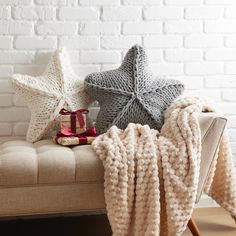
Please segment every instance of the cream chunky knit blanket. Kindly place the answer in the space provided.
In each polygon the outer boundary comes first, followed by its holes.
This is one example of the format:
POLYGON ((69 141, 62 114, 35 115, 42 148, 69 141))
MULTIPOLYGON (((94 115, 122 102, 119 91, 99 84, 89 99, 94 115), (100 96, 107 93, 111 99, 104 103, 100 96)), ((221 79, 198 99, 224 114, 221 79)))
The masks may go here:
MULTIPOLYGON (((123 131, 114 126, 109 129, 106 133, 98 137, 92 144, 93 148, 103 162, 105 170, 105 198, 107 206, 108 217, 111 225, 114 236, 139 236, 160 235, 177 236, 182 234, 185 229, 194 207, 197 189, 199 174, 201 147, 201 134, 197 116, 201 112, 214 111, 213 108, 198 98, 179 98, 172 103, 165 113, 165 123, 160 132, 149 128, 147 125, 129 124, 127 128, 123 131)), ((205 192, 214 199, 223 207, 230 212, 233 217, 236 218, 236 188, 234 167, 230 151, 229 143, 226 135, 224 135, 219 148, 218 156, 207 182, 205 192)))

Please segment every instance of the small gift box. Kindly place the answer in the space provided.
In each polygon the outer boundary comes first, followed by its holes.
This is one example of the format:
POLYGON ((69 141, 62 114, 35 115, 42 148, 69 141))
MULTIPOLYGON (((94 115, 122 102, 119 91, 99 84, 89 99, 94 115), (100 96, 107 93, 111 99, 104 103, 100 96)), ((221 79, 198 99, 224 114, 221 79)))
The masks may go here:
POLYGON ((53 137, 54 142, 61 145, 65 146, 82 145, 87 144, 91 144, 97 135, 96 130, 95 128, 91 128, 87 129, 84 133, 79 134, 75 134, 71 133, 69 129, 65 128, 63 129, 57 133, 57 135, 53 137))
POLYGON ((55 136, 54 139, 54 141, 58 144, 62 145, 63 146, 69 146, 80 145, 91 144, 92 142, 95 138, 96 137, 59 137, 55 136))
POLYGON ((69 111, 65 109, 61 109, 60 114, 60 126, 61 130, 65 128, 65 127, 71 130, 71 133, 78 134, 82 133, 86 131, 86 116, 88 112, 88 110, 86 109, 82 109, 75 111, 69 111))

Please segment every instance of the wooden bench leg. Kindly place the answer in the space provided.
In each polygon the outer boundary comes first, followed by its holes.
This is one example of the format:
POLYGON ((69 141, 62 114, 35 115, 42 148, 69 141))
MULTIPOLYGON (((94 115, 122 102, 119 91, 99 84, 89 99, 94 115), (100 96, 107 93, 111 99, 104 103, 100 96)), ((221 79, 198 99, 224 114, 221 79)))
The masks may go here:
POLYGON ((188 226, 193 236, 201 236, 200 233, 200 232, 194 220, 191 218, 188 223, 188 226))

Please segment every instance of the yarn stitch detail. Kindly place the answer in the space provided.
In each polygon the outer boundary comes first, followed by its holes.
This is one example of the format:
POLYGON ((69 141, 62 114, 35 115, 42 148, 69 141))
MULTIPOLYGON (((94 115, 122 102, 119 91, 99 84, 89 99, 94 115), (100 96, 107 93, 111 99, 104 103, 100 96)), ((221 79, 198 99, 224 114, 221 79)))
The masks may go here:
POLYGON ((100 110, 97 117, 96 124, 97 132, 103 133, 114 124, 121 129, 125 129, 129 123, 148 124, 151 128, 160 129, 163 124, 164 117, 163 113, 173 100, 182 93, 184 89, 184 85, 177 80, 163 79, 158 79, 154 77, 149 68, 147 56, 145 50, 140 45, 134 45, 127 53, 121 66, 117 69, 88 75, 85 80, 85 88, 88 93, 93 99, 98 101, 100 106, 100 110))
POLYGON ((91 100, 84 90, 83 79, 75 75, 70 64, 69 57, 65 49, 60 49, 53 54, 47 67, 43 75, 36 77, 30 76, 28 75, 14 74, 12 80, 13 87, 17 94, 21 96, 28 106, 31 112, 31 118, 27 134, 27 141, 34 142, 38 141, 43 137, 56 125, 59 112, 63 107, 69 110, 76 110, 80 108, 87 108, 91 100))

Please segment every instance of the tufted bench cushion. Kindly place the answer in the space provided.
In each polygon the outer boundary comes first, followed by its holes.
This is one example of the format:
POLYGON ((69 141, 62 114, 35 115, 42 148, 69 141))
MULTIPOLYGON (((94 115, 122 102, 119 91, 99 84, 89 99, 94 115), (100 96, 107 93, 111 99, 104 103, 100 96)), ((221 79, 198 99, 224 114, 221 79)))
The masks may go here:
POLYGON ((103 182, 103 167, 101 162, 97 157, 92 149, 90 145, 81 146, 77 146, 73 148, 65 147, 55 144, 50 140, 43 140, 33 144, 22 140, 12 140, 10 141, 4 141, 0 146, 0 217, 6 217, 31 215, 60 214, 91 212, 104 211, 105 206, 103 182))
POLYGON ((90 145, 78 146, 71 148, 60 146, 54 143, 50 140, 43 140, 33 144, 25 141, 10 141, 0 145, 0 186, 22 186, 42 184, 61 184, 87 182, 103 183, 103 167, 101 162, 97 157, 90 145))

